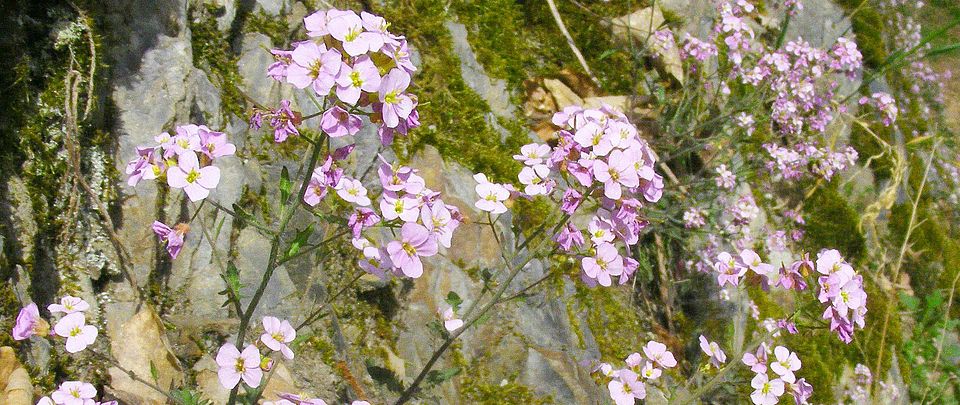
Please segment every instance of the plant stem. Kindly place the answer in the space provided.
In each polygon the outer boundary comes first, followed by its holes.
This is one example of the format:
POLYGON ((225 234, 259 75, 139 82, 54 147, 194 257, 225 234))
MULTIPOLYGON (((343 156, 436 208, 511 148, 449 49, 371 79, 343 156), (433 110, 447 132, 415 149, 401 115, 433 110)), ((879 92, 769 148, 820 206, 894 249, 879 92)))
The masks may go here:
MULTIPOLYGON (((510 273, 487 304, 481 308, 477 314, 465 322, 463 326, 452 333, 434 353, 408 388, 404 391, 399 399, 395 403, 395 405, 400 405, 409 401, 417 391, 418 388, 434 365, 455 340, 473 326, 495 306, 500 303, 506 301, 501 298, 514 279, 527 264, 534 259, 549 239, 545 238, 540 241, 535 249, 528 251, 530 252, 524 259, 515 258, 510 273)), ((571 216, 566 213, 555 228, 558 229, 564 225, 571 216)))
MULTIPOLYGON (((323 144, 322 140, 313 145, 310 160, 306 167, 308 169, 301 173, 303 179, 295 200, 290 197, 284 203, 283 215, 272 242, 268 261, 267 268, 256 291, 246 309, 241 315, 241 319, 236 346, 242 347, 249 324, 255 310, 275 270, 280 265, 279 254, 279 249, 282 242, 282 237, 297 208, 303 199, 313 171, 319 159, 323 144)), ((231 390, 228 405, 235 405, 239 385, 231 390)))

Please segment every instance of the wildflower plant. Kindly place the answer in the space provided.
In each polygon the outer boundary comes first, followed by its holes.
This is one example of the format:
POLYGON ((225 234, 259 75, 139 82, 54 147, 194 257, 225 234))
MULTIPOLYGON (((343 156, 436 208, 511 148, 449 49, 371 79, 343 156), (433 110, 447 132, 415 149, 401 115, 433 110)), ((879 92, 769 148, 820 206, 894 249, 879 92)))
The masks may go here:
MULTIPOLYGON (((332 9, 311 13, 302 20, 306 35, 286 49, 270 49, 274 61, 264 74, 313 103, 304 107, 286 99, 271 107, 251 101, 249 128, 271 132, 273 142, 306 145, 300 170, 283 167, 276 190, 279 213, 270 226, 236 206, 226 208, 218 202, 218 185, 232 174, 224 163, 240 154, 231 135, 199 124, 181 124, 139 146, 124 170, 130 188, 149 180, 176 193, 190 211, 189 220, 175 224, 161 218, 148 225, 171 261, 176 261, 191 238, 201 238, 190 224, 205 209, 222 213, 254 228, 271 241, 266 266, 251 295, 241 298, 240 268, 222 265, 225 305, 240 322, 207 353, 215 357, 218 383, 230 392, 228 404, 326 404, 325 400, 303 393, 283 393, 265 399, 265 389, 279 362, 291 362, 317 322, 331 312, 325 305, 287 319, 257 312, 276 270, 293 259, 336 243, 351 247, 353 266, 382 281, 422 282, 432 260, 453 248, 461 225, 489 227, 500 256, 495 271, 468 303, 451 291, 446 303, 430 310, 441 342, 411 378, 400 382, 395 404, 419 400, 427 384, 439 384, 435 368, 447 351, 498 308, 538 286, 554 273, 521 285, 519 276, 535 260, 564 269, 572 266, 581 286, 603 293, 650 281, 646 251, 654 247, 663 256, 662 236, 670 236, 688 280, 707 280, 699 294, 727 302, 737 298, 745 321, 735 327, 736 340, 715 328, 672 339, 651 339, 622 358, 579 359, 613 404, 628 405, 652 396, 678 403, 696 402, 725 382, 739 382, 740 400, 760 405, 809 402, 815 389, 805 376, 810 362, 793 345, 792 335, 823 335, 849 345, 868 324, 868 268, 835 245, 809 249, 803 203, 811 194, 859 163, 860 152, 839 140, 837 126, 870 118, 889 128, 896 126, 901 109, 892 94, 874 91, 851 102, 843 83, 862 76, 863 56, 854 41, 843 36, 822 50, 799 38, 783 38, 791 17, 804 10, 801 1, 786 1, 787 13, 775 42, 757 30, 758 10, 749 0, 717 1, 717 19, 706 39, 656 26, 648 45, 657 58, 677 50, 688 87, 679 100, 665 101, 660 139, 634 123, 632 114, 606 104, 593 107, 569 105, 552 114, 550 141, 525 144, 512 156, 519 167, 516 180, 475 172, 473 205, 482 217, 471 218, 429 186, 419 170, 387 155, 357 156, 355 136, 376 136, 382 151, 421 126, 410 45, 384 18, 368 12, 332 9), (504 230, 497 226, 523 200, 546 204, 552 209, 530 229, 504 230), (371 179, 350 175, 351 157, 372 160, 371 179), (291 229, 296 214, 309 213, 312 223, 300 231, 291 229), (674 174, 684 158, 694 170, 674 174)), ((86 353, 144 382, 97 348, 98 327, 88 323, 89 302, 67 295, 41 313, 35 303, 21 309, 11 334, 15 340, 48 339, 68 353, 86 353)), ((100 404, 96 387, 83 381, 65 381, 39 404, 100 404)), ((866 366, 856 366, 860 383, 848 396, 863 400, 873 377, 866 366)), ((658 257, 663 291, 671 281, 664 258, 658 257)), ((333 297, 353 287, 360 276, 342 283, 333 297)), ((354 405, 368 404, 362 394, 349 393, 354 405)), ((177 402, 177 397, 154 384, 150 386, 177 402)), ((910 69, 927 72, 922 63, 910 69)))

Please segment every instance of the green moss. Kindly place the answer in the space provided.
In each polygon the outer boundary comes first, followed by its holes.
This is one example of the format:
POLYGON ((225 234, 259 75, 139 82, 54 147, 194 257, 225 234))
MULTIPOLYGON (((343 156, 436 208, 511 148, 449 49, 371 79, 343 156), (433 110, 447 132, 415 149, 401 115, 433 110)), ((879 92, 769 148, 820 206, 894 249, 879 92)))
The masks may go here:
POLYGON ((499 118, 497 123, 508 130, 504 140, 495 125, 487 120, 492 115, 486 102, 465 83, 461 76, 450 73, 460 71, 460 60, 452 51, 452 38, 442 22, 450 18, 444 2, 436 0, 417 0, 410 2, 398 3, 381 11, 394 26, 393 31, 405 33, 421 53, 420 73, 416 75, 412 90, 423 102, 418 109, 421 120, 425 125, 411 132, 410 137, 397 140, 406 147, 408 155, 425 145, 435 145, 442 156, 458 161, 474 172, 483 172, 496 181, 505 181, 514 178, 519 171, 520 165, 510 157, 529 139, 521 123, 499 118))
POLYGON ((647 322, 641 318, 639 311, 631 305, 631 300, 626 290, 619 289, 590 288, 581 283, 577 282, 575 296, 580 310, 584 313, 589 327, 594 336, 601 355, 600 361, 619 362, 645 344, 647 322))
POLYGON ((865 239, 858 229, 859 215, 849 204, 844 196, 838 190, 840 180, 836 179, 832 182, 819 187, 809 199, 804 202, 803 210, 807 225, 803 244, 806 251, 815 252, 825 248, 838 249, 848 261, 855 262, 865 255, 865 239))
MULTIPOLYGON (((554 75, 565 67, 577 72, 583 70, 567 44, 545 2, 517 2, 509 0, 495 0, 486 2, 464 1, 451 2, 451 7, 460 22, 467 27, 470 43, 487 72, 495 77, 507 80, 514 93, 522 88, 522 81, 533 77, 554 75)), ((591 68, 608 90, 619 93, 631 91, 634 81, 630 70, 622 67, 632 65, 629 52, 620 52, 622 47, 613 40, 609 28, 604 26, 604 20, 629 13, 642 4, 615 3, 584 3, 585 9, 569 2, 557 2, 558 9, 567 27, 591 68)))
POLYGON ((282 16, 273 16, 266 14, 262 9, 247 16, 244 22, 244 32, 258 32, 267 35, 271 40, 273 47, 281 47, 286 45, 289 40, 289 35, 291 31, 290 27, 286 19, 282 16))
POLYGON ((856 36, 857 45, 863 56, 865 65, 875 69, 881 67, 888 56, 885 46, 883 29, 886 25, 884 18, 873 4, 859 0, 836 0, 837 4, 841 6, 848 14, 853 12, 852 19, 852 29, 856 36))
POLYGON ((209 72, 221 91, 222 102, 221 107, 224 113, 231 114, 238 117, 246 117, 246 99, 236 84, 242 82, 237 65, 237 57, 231 50, 227 35, 220 31, 217 26, 216 16, 219 12, 218 7, 212 4, 208 4, 201 6, 191 6, 188 11, 188 18, 190 22, 191 42, 195 66, 209 72))

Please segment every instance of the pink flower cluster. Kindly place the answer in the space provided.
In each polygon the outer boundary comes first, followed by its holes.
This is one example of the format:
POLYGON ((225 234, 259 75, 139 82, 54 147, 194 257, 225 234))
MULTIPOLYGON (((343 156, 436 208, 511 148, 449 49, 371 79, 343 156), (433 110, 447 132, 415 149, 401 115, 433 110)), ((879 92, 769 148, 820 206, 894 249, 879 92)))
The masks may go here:
POLYGON ((843 342, 848 343, 853 339, 854 327, 858 326, 863 329, 867 310, 867 296, 863 288, 863 280, 861 275, 857 274, 850 264, 845 261, 838 250, 822 250, 818 255, 816 262, 816 271, 822 275, 818 278, 820 289, 818 296, 819 301, 828 305, 824 312, 822 318, 830 321, 830 330, 836 333, 843 342))
MULTIPOLYGON (((293 50, 272 50, 277 62, 268 67, 267 74, 276 80, 288 83, 299 89, 306 89, 333 105, 322 114, 321 129, 333 138, 356 134, 362 126, 358 109, 365 108, 372 121, 380 123, 378 133, 383 145, 389 145, 396 134, 404 135, 411 129, 419 126, 416 97, 406 92, 411 82, 411 75, 416 69, 411 60, 406 39, 387 31, 388 24, 382 17, 366 12, 357 13, 350 10, 331 9, 314 13, 304 18, 304 24, 310 39, 293 44, 293 50)), ((251 127, 259 128, 264 117, 270 119, 276 142, 283 142, 288 136, 299 134, 300 116, 290 110, 290 101, 283 101, 281 107, 275 110, 257 110, 251 120, 251 127)))
POLYGON ((659 378, 665 369, 676 367, 677 362, 673 354, 667 350, 666 345, 655 341, 649 341, 643 349, 643 354, 637 353, 630 354, 625 360, 625 367, 615 370, 610 364, 604 363, 599 364, 594 370, 610 380, 607 385, 610 397, 618 405, 633 405, 636 399, 643 399, 647 396, 645 382, 651 382, 659 378))
POLYGON ((807 175, 815 175, 829 181, 835 174, 855 164, 858 157, 857 151, 849 146, 837 151, 832 151, 826 148, 818 147, 815 142, 800 142, 790 147, 785 147, 772 143, 764 143, 763 147, 772 159, 766 162, 766 166, 770 173, 784 180, 795 180, 800 179, 807 175))
POLYGON ((877 109, 882 114, 882 121, 885 126, 890 126, 895 122, 899 111, 897 107, 895 99, 889 94, 882 92, 876 92, 871 95, 871 97, 863 97, 859 99, 859 105, 870 105, 877 109))
POLYGON ((766 343, 761 343, 754 353, 745 353, 741 361, 752 369, 755 375, 751 382, 751 387, 755 389, 750 396, 753 403, 757 405, 770 405, 777 404, 781 396, 788 392, 794 399, 796 404, 806 404, 814 388, 802 378, 797 379, 795 374, 801 367, 801 362, 796 353, 783 346, 776 346, 773 351, 774 358, 770 359, 770 349, 766 343), (769 378, 768 369, 775 374, 774 380, 769 378))
POLYGON ((360 267, 369 273, 385 278, 391 275, 419 278, 423 272, 422 257, 436 256, 441 246, 449 249, 454 231, 465 220, 456 207, 443 203, 439 193, 426 188, 424 179, 409 167, 392 165, 381 159, 378 174, 382 190, 376 209, 372 208, 372 202, 361 182, 342 175, 342 170, 332 166, 329 158, 326 163, 315 172, 305 199, 308 204, 316 205, 329 188, 336 190, 338 196, 355 206, 348 222, 353 238, 352 244, 361 251, 364 257, 359 263, 360 267), (381 223, 385 227, 400 227, 400 238, 384 243, 374 243, 381 238, 373 232, 363 233, 381 223))
MULTIPOLYGON (((216 358, 216 362, 218 366, 218 378, 222 386, 228 389, 232 389, 238 385, 241 380, 248 386, 252 388, 258 387, 262 381, 263 373, 270 370, 273 366, 273 360, 267 355, 262 355, 259 347, 255 344, 247 345, 242 352, 233 343, 226 343, 219 348, 216 358)), ((294 359, 294 354, 288 345, 296 339, 296 331, 287 320, 281 320, 275 317, 267 316, 262 319, 264 331, 259 340, 259 344, 272 351, 281 353, 284 357, 290 360, 294 359)))
MULTIPOLYGON (((98 335, 98 331, 95 326, 86 324, 85 311, 91 307, 84 299, 67 295, 61 298, 60 304, 50 304, 47 309, 53 314, 64 314, 54 326, 52 334, 66 339, 65 344, 66 351, 70 353, 77 353, 94 343, 98 335)), ((36 304, 30 303, 20 310, 11 334, 15 340, 26 340, 33 336, 45 336, 50 332, 48 323, 41 318, 36 304)))
MULTIPOLYGON (((582 278, 587 284, 610 286, 615 276, 620 284, 626 283, 639 264, 628 255, 622 255, 616 243, 622 243, 627 251, 639 240, 639 232, 648 225, 641 212, 644 204, 658 202, 663 192, 663 178, 654 171, 655 154, 626 116, 606 105, 598 109, 584 109, 578 106, 569 106, 554 115, 551 122, 562 129, 557 132, 558 143, 555 147, 539 144, 526 144, 514 158, 525 165, 518 177, 524 188, 521 193, 508 184, 490 183, 483 174, 475 176, 478 182, 476 190, 480 198, 476 204, 478 209, 495 214, 506 212, 505 201, 511 198, 545 196, 555 201, 564 213, 573 216, 588 198, 596 201, 596 211, 592 212, 587 231, 592 246, 582 255, 582 278)), ((553 239, 567 252, 573 252, 585 245, 584 232, 572 223, 567 223, 553 239)))
POLYGON ((717 260, 714 264, 714 268, 717 273, 718 284, 722 287, 726 284, 738 286, 742 278, 749 270, 765 278, 771 277, 776 271, 772 265, 763 262, 758 254, 754 251, 750 249, 743 249, 738 256, 734 256, 726 252, 720 252, 717 256, 717 260))
POLYGON ((100 402, 95 400, 98 393, 94 385, 80 381, 64 381, 58 388, 58 389, 49 396, 42 397, 37 403, 37 405, 118 405, 117 401, 100 402))
POLYGON ((220 169, 212 164, 219 158, 235 154, 236 147, 228 141, 224 133, 213 131, 203 125, 191 125, 177 126, 174 135, 164 132, 154 138, 156 145, 137 148, 137 157, 128 163, 126 170, 129 186, 135 186, 142 180, 164 179, 170 187, 183 190, 193 202, 204 200, 220 181, 221 176, 220 169))

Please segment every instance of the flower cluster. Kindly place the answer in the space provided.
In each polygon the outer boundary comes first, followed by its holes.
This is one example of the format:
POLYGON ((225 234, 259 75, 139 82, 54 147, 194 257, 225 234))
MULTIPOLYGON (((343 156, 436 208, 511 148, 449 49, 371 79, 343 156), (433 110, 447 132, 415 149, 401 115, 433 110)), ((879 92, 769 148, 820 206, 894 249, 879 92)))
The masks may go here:
POLYGON ((720 347, 718 343, 710 341, 704 336, 700 334, 699 339, 699 346, 702 352, 707 355, 710 364, 718 369, 726 362, 727 358, 726 354, 720 347))
POLYGON ((841 340, 846 343, 852 341, 855 325, 863 329, 865 321, 867 296, 863 288, 863 280, 861 275, 857 274, 850 264, 845 261, 839 251, 830 249, 819 253, 816 262, 816 271, 822 275, 817 279, 820 287, 818 295, 819 301, 828 305, 823 314, 823 319, 830 320, 830 330, 836 333, 841 340))
MULTIPOLYGON (((86 301, 80 298, 67 295, 62 297, 59 304, 52 304, 48 306, 48 311, 53 314, 63 314, 53 327, 53 335, 65 338, 65 348, 67 352, 72 353, 80 352, 95 342, 99 332, 95 326, 86 324, 85 312, 91 307, 86 301)), ((50 332, 49 323, 40 317, 38 306, 34 303, 30 303, 19 312, 11 335, 16 340, 26 340, 33 336, 46 337, 50 332)))
MULTIPOLYGON (((216 362, 218 366, 218 378, 222 386, 228 389, 234 389, 242 380, 248 387, 255 388, 260 385, 264 371, 269 371, 273 366, 273 360, 267 355, 263 355, 257 344, 249 344, 241 352, 234 344, 227 342, 219 348, 216 358, 216 362)), ((288 345, 296 339, 296 331, 286 319, 282 321, 275 317, 267 316, 262 319, 264 331, 259 340, 259 344, 274 352, 279 352, 284 357, 290 360, 294 359, 294 354, 288 345)))
POLYGON ((753 403, 757 405, 770 405, 777 404, 781 396, 788 393, 792 396, 797 404, 805 404, 812 394, 813 388, 804 378, 797 379, 795 374, 801 367, 801 362, 796 353, 783 346, 776 346, 773 351, 774 358, 770 359, 769 345, 762 343, 757 349, 755 353, 745 353, 741 361, 751 369, 756 374, 751 381, 751 386, 754 390, 750 397, 753 403), (776 376, 771 380, 767 372, 769 368, 776 376))
POLYGON ((95 400, 98 393, 96 387, 92 384, 80 381, 64 381, 58 388, 58 389, 49 396, 42 397, 37 403, 37 405, 118 405, 117 401, 100 402, 95 400))
POLYGON ((795 180, 803 178, 807 174, 813 174, 829 181, 833 175, 854 165, 858 157, 857 151, 849 146, 839 151, 832 151, 828 149, 819 147, 813 142, 799 142, 791 148, 785 147, 772 143, 766 143, 762 146, 773 160, 767 161, 766 166, 770 173, 784 180, 795 180))
POLYGON ((335 190, 338 196, 355 206, 348 222, 353 238, 352 244, 364 254, 358 265, 366 271, 382 278, 392 275, 419 278, 423 272, 422 258, 437 255, 440 246, 449 249, 454 231, 465 220, 456 207, 444 203, 439 194, 426 187, 424 179, 415 170, 405 166, 398 166, 382 161, 378 169, 380 184, 382 189, 376 209, 372 208, 372 202, 361 182, 343 175, 341 170, 331 166, 331 158, 315 172, 305 199, 308 204, 315 205, 325 195, 328 188, 335 190), (398 239, 379 244, 379 234, 364 231, 373 228, 378 224, 388 227, 400 227, 400 235, 398 239))
POLYGON ((859 99, 859 105, 870 105, 877 109, 882 114, 882 121, 885 126, 890 126, 895 122, 898 114, 898 109, 896 105, 896 100, 889 94, 881 92, 876 92, 871 95, 871 97, 863 97, 859 99))
MULTIPOLYGON (((614 278, 621 284, 625 283, 637 268, 638 263, 628 255, 622 255, 616 243, 621 242, 628 251, 639 240, 639 232, 647 226, 641 210, 644 204, 658 202, 663 192, 663 178, 654 171, 655 154, 633 124, 621 113, 605 105, 598 109, 584 109, 578 106, 569 106, 554 115, 551 122, 561 129, 557 132, 558 144, 554 148, 540 144, 526 144, 514 158, 525 165, 518 177, 524 188, 522 192, 507 184, 490 183, 482 173, 474 177, 478 182, 476 190, 480 198, 475 204, 478 209, 495 214, 506 212, 505 202, 512 197, 532 198, 536 196, 547 196, 557 202, 565 214, 573 216, 588 198, 596 201, 596 211, 592 213, 586 232, 593 245, 582 256, 582 278, 590 285, 611 286, 614 278)), ((583 232, 570 222, 553 238, 566 252, 572 252, 586 244, 583 232)))
POLYGON ((643 399, 647 396, 645 382, 651 382, 659 378, 665 369, 676 367, 677 362, 673 354, 667 350, 666 345, 655 341, 649 341, 643 349, 643 354, 637 353, 630 354, 625 360, 625 367, 615 370, 610 364, 602 363, 593 370, 610 379, 607 385, 610 397, 618 405, 633 405, 636 399, 643 399))
POLYGON ((137 157, 127 164, 126 171, 129 186, 135 186, 142 180, 164 179, 170 187, 183 190, 193 202, 204 200, 220 181, 221 176, 220 169, 212 164, 219 158, 236 154, 236 147, 228 141, 225 133, 213 131, 204 125, 190 125, 176 126, 175 135, 165 132, 154 138, 156 145, 137 147, 137 157))
MULTIPOLYGON (((411 60, 406 39, 387 30, 389 24, 382 17, 366 12, 357 13, 350 10, 331 9, 314 13, 304 18, 304 24, 310 39, 295 43, 292 50, 272 50, 276 62, 268 67, 268 75, 276 80, 290 84, 299 89, 307 89, 310 94, 323 98, 329 108, 322 113, 321 129, 333 138, 356 134, 361 128, 360 112, 370 116, 371 121, 378 123, 378 133, 383 145, 389 145, 396 134, 404 135, 411 129, 419 126, 416 97, 406 92, 411 82, 411 75, 416 69, 411 60)), ((291 110, 289 101, 284 101, 278 109, 257 109, 251 120, 251 127, 260 128, 265 117, 270 120, 276 142, 282 142, 292 135, 298 135, 301 116, 291 110)))

